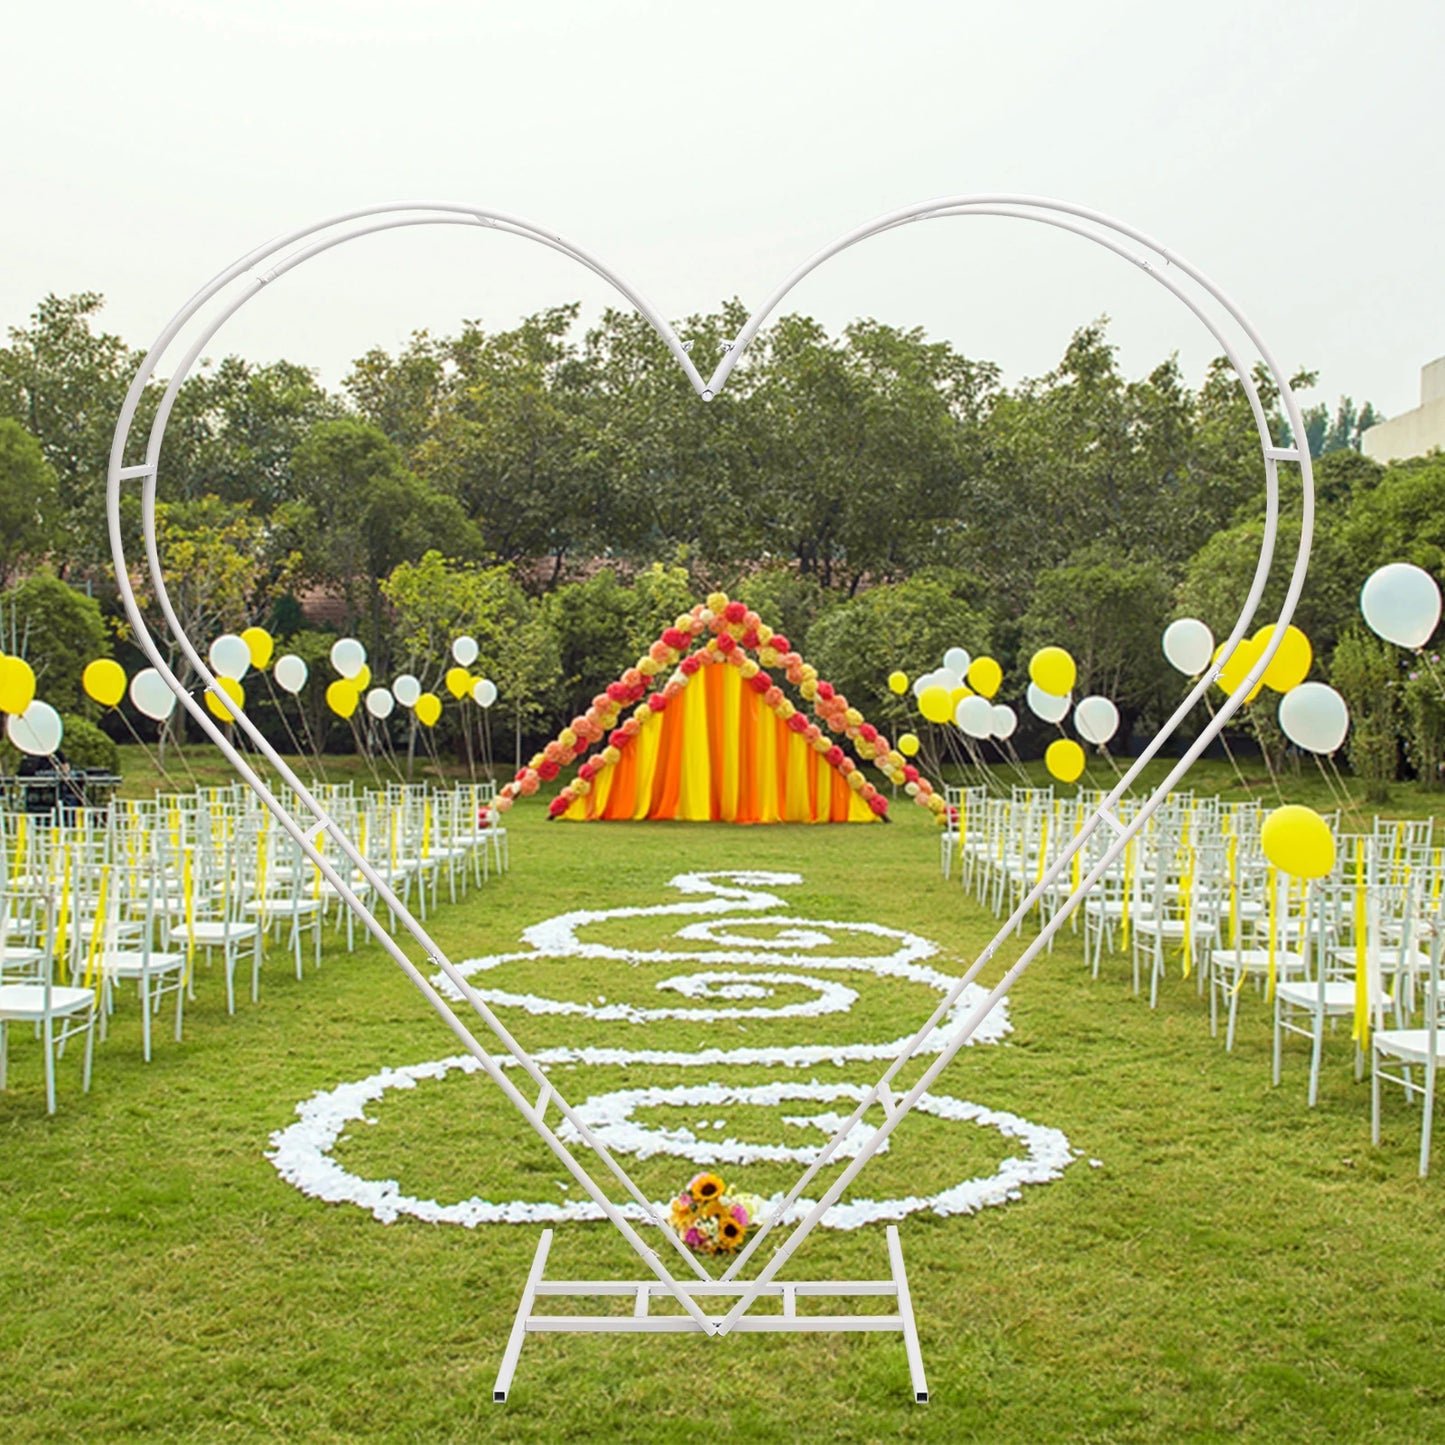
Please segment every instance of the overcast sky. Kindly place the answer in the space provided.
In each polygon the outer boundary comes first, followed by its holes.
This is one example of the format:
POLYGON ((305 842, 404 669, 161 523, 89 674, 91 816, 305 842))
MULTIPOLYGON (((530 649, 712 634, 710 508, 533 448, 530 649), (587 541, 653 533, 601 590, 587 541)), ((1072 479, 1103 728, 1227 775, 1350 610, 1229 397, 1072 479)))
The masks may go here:
MULTIPOLYGON (((1319 369, 1318 400, 1348 393, 1393 414, 1417 404, 1419 366, 1445 351, 1445 187, 1441 89, 1445 12, 1441 0, 990 3, 548 3, 471 0, 39 0, 6 10, 4 83, 0 88, 0 322, 20 325, 46 291, 102 290, 107 327, 144 346, 198 283, 267 236, 362 203, 409 198, 471 201, 524 215, 596 251, 674 319, 737 295, 751 306, 809 252, 877 213, 934 196, 994 190, 1060 196, 1112 214, 1157 237, 1213 276, 1255 322, 1285 365, 1319 369)), ((869 243, 810 278, 788 303, 836 327, 861 314, 925 329, 1017 376, 1050 369, 1076 325, 1108 312, 1126 369, 1137 373, 1177 350, 1193 382, 1212 349, 1188 313, 1134 270, 1074 239, 999 219, 933 223, 869 243)), ((577 298, 593 313, 609 298, 572 263, 496 234, 434 227, 365 240, 303 268, 261 296, 218 340, 215 351, 306 362, 334 384, 359 352, 472 316, 495 328, 543 306, 577 298)))

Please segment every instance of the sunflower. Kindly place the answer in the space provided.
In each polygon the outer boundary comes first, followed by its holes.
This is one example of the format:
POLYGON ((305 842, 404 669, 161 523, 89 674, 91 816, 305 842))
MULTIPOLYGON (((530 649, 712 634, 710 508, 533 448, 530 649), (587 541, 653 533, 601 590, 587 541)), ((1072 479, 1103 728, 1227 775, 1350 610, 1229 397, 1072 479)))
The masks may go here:
POLYGON ((741 1242, 745 1233, 744 1227, 731 1217, 724 1217, 719 1222, 718 1226, 716 1247, 720 1250, 732 1250, 741 1242))
POLYGON ((723 1194, 725 1187, 724 1181, 714 1173, 705 1172, 693 1178, 688 1187, 688 1192, 694 1199, 705 1203, 723 1194))

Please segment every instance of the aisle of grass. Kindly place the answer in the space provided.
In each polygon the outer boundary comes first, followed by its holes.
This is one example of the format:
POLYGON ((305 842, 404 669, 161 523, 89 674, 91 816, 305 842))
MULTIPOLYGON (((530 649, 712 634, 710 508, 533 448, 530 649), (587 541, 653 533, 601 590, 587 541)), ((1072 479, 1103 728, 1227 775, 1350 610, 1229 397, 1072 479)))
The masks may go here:
MULTIPOLYGON (((538 1233, 534 1226, 381 1225, 358 1209, 303 1198, 262 1157, 269 1137, 314 1090, 456 1051, 454 1041, 378 949, 328 950, 323 967, 297 984, 280 961, 267 968, 260 1003, 227 1018, 218 977, 202 974, 182 1045, 164 1041, 144 1066, 133 1004, 119 1015, 85 1098, 67 1060, 57 1118, 45 1118, 35 1046, 13 1039, 11 1089, 0 1097, 0 1361, 0 1437, 16 1440, 883 1440, 1427 1440, 1445 1437, 1445 1176, 1415 1178, 1418 1114, 1390 1098, 1383 1149, 1368 1144, 1368 1088, 1352 1082, 1346 1038, 1329 1046, 1320 1108, 1306 1110, 1304 1053, 1291 1050, 1283 1088, 1271 1089, 1265 1011, 1250 999, 1233 1056, 1212 1041, 1194 985, 1172 977, 1156 1014, 1130 995, 1121 961, 1093 985, 1068 939, 1015 989, 1010 1044, 963 1054, 938 1089, 1062 1129, 1084 1156, 1057 1181, 971 1219, 912 1215, 901 1227, 935 1402, 910 1405, 903 1351, 890 1337, 536 1338, 528 1342, 510 1405, 490 1404, 491 1383, 538 1233)), ((683 825, 547 825, 535 806, 514 811, 514 872, 439 915, 436 935, 455 958, 516 947, 521 928, 568 908, 658 902, 679 870, 746 866, 797 870, 806 880, 786 900, 797 916, 875 921, 920 932, 944 945, 939 967, 957 972, 990 934, 989 919, 936 873, 936 840, 915 808, 891 827, 737 829, 683 825)), ((483 1081, 456 1075, 377 1105, 377 1126, 340 1146, 347 1167, 441 1197, 559 1198, 557 1167, 483 1081)), ((996 1162, 996 1139, 913 1121, 858 1193, 930 1192, 996 1162)), ((882 1229, 814 1235, 796 1273, 866 1278, 884 1269, 882 1229)), ((626 1250, 605 1224, 559 1227, 553 1272, 632 1274, 626 1250)), ((901 1034, 925 1011, 921 989, 860 987, 858 1026, 901 1034)), ((637 1068, 562 1070, 562 1087, 575 1097, 638 1084, 701 1082, 718 1074, 637 1068)), ((541 991, 638 995, 643 985, 550 962, 517 972, 541 991)), ((626 1041, 626 1028, 518 1016, 526 1042, 626 1041)), ((686 1162, 657 1156, 637 1171, 659 1195, 686 1176, 686 1162)), ((646 1042, 696 1046, 696 1027, 648 1027, 646 1042)), ((797 1070, 804 1080, 866 1079, 858 1065, 797 1070)), ((609 932, 617 943, 656 942, 655 923, 609 932)), ((737 1080, 756 1083, 788 1071, 747 1070, 737 1080)))

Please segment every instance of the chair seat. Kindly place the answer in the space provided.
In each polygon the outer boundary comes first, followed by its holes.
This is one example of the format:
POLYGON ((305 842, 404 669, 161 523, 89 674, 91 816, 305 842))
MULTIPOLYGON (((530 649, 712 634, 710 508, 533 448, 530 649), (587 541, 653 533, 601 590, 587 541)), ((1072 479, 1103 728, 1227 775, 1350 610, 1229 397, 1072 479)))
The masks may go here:
POLYGON ((288 895, 249 900, 244 906, 246 912, 261 913, 284 916, 290 916, 294 914, 307 914, 320 910, 321 902, 319 898, 308 896, 300 898, 293 898, 288 895))
MULTIPOLYGON (((1186 931, 1184 919, 1165 919, 1161 920, 1150 917, 1137 920, 1134 925, 1136 933, 1151 935, 1157 934, 1164 938, 1182 939, 1186 931)), ((1195 919, 1192 924, 1190 930, 1195 936, 1211 936, 1215 931, 1216 925, 1212 919, 1195 919)))
MULTIPOLYGON (((1345 1015, 1353 1013, 1356 1005, 1356 987, 1353 981, 1330 981, 1325 983, 1323 993, 1323 1012, 1332 1015, 1345 1015)), ((1297 1008, 1312 1010, 1320 1007, 1320 991, 1318 983, 1281 983, 1276 992, 1280 1000, 1297 1008)), ((1389 993, 1378 993, 1372 1004, 1376 1008, 1390 1005, 1393 1001, 1389 993)))
MULTIPOLYGON (((0 1020, 42 1020, 45 1016, 46 989, 42 984, 0 984, 0 1020)), ((82 1012, 94 1005, 95 993, 89 988, 55 987, 50 990, 51 1016, 67 1016, 82 1012)))
MULTIPOLYGON (((1251 974, 1267 975, 1269 966, 1269 950, 1265 948, 1241 948, 1215 951, 1211 955, 1213 967, 1218 971, 1251 974)), ((1275 956, 1276 974, 1281 977, 1305 971, 1305 960, 1300 954, 1277 949, 1275 956)))
MULTIPOLYGON (((1427 1064, 1430 1052, 1430 1031, 1424 1028, 1414 1029, 1376 1031, 1372 1036, 1373 1045, 1377 1052, 1389 1055, 1406 1063, 1427 1064)), ((1436 1032, 1434 1051, 1437 1064, 1445 1060, 1445 1034, 1436 1032)))
POLYGON ((45 955, 40 948, 21 945, 7 945, 0 949, 0 967, 25 965, 39 961, 45 955))
POLYGON ((249 939, 255 936, 258 930, 257 923, 214 921, 202 921, 173 928, 173 934, 184 939, 189 938, 199 945, 223 944, 229 940, 249 939))
POLYGON ((183 953, 151 952, 148 957, 141 952, 114 951, 102 953, 99 960, 102 970, 114 978, 131 978, 138 979, 147 971, 153 974, 173 971, 185 967, 186 957, 183 953))

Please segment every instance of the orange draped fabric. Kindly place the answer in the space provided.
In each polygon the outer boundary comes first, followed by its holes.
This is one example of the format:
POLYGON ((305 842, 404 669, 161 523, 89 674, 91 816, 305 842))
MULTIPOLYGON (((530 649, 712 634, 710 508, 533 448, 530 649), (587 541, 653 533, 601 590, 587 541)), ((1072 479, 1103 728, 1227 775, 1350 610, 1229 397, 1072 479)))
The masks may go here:
POLYGON ((845 775, 830 765, 801 735, 790 732, 732 665, 705 665, 663 712, 650 714, 615 766, 604 773, 587 797, 577 800, 564 816, 570 820, 665 819, 746 823, 876 821, 864 801, 848 787, 845 775))

